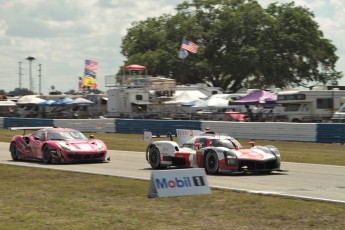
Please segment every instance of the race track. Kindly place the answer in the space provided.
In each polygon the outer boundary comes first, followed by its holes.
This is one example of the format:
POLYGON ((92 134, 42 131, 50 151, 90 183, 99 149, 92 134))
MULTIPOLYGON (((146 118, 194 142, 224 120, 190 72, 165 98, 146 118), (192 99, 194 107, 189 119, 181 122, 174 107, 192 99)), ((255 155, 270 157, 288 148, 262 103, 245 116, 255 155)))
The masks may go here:
MULTIPOLYGON (((283 162, 281 168, 288 172, 278 172, 266 175, 226 175, 208 176, 208 181, 211 187, 215 187, 253 193, 283 195, 306 199, 345 203, 345 167, 337 166, 309 164, 293 163, 283 162)), ((149 180, 152 171, 145 159, 144 152, 133 152, 110 150, 109 154, 111 161, 107 163, 77 164, 61 165, 47 165, 37 162, 16 162, 12 161, 8 148, 9 143, 0 143, 0 163, 15 165, 71 171, 98 174, 140 179, 149 180)))

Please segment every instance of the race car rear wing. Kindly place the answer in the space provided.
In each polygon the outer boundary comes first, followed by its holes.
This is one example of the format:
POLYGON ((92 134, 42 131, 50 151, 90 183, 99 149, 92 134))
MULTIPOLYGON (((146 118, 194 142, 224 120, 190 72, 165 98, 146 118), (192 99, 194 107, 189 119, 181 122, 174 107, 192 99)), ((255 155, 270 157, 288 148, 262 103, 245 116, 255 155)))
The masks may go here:
MULTIPOLYGON (((202 131, 198 130, 182 129, 176 129, 177 144, 180 146, 187 142, 191 139, 196 136, 212 136, 225 139, 232 138, 232 137, 227 134, 217 133, 213 131, 208 130, 202 131)), ((154 137, 151 131, 144 131, 144 141, 147 143, 151 143, 151 142, 154 137)), ((169 137, 171 141, 173 141, 172 134, 170 133, 168 133, 167 137, 169 137)))
POLYGON ((46 126, 42 127, 36 126, 34 127, 11 127, 7 128, 11 131, 18 130, 24 130, 23 135, 24 135, 26 130, 37 130, 49 128, 54 128, 52 127, 46 126))

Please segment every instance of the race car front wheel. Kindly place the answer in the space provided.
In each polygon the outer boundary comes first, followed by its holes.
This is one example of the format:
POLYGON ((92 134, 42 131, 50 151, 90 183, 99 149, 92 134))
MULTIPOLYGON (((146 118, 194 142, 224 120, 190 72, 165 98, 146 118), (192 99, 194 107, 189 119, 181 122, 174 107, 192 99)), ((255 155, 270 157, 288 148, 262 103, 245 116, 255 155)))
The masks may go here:
POLYGON ((10 149, 11 153, 11 156, 14 161, 17 161, 19 158, 19 151, 17 146, 16 143, 13 142, 11 145, 10 149))
POLYGON ((48 146, 45 146, 43 150, 43 162, 47 164, 51 163, 52 158, 50 150, 48 146))
POLYGON ((206 156, 205 163, 205 167, 206 173, 211 174, 216 174, 219 170, 219 160, 217 155, 216 152, 212 151, 213 152, 209 152, 206 156))
POLYGON ((161 159, 160 152, 158 148, 154 146, 149 149, 149 162, 152 168, 154 169, 158 169, 163 168, 161 165, 161 159))

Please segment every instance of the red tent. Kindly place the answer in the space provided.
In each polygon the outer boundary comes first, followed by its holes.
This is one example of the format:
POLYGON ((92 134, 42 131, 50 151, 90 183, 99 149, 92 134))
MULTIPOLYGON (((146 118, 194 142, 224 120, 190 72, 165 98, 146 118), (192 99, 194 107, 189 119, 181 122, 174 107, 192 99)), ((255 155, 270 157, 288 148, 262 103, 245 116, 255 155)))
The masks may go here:
POLYGON ((147 68, 144 66, 133 64, 134 65, 129 65, 124 67, 125 70, 144 70, 147 68))

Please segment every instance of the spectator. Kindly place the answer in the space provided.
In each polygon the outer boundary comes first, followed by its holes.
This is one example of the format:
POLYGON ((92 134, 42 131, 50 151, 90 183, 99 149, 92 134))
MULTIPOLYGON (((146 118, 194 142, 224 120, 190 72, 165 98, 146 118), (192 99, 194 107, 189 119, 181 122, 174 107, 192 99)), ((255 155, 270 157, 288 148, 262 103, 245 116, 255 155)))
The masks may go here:
POLYGON ((250 122, 254 121, 254 116, 252 110, 248 104, 246 106, 245 104, 246 112, 246 120, 250 122))

